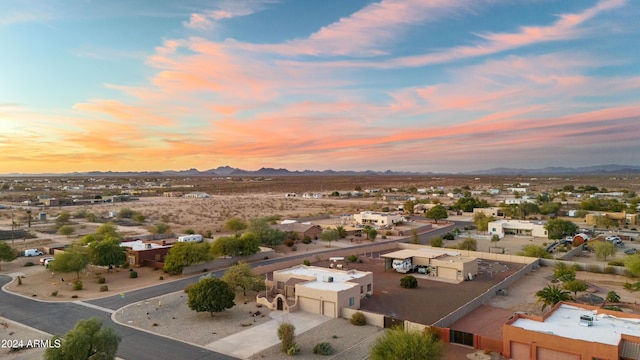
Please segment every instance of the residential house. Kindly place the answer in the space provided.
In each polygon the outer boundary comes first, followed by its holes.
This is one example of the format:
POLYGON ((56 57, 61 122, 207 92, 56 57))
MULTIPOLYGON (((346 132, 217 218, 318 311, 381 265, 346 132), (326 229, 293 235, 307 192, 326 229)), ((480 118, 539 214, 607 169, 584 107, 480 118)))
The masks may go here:
POLYGON ((295 267, 273 271, 273 281, 269 284, 267 290, 258 294, 256 301, 272 310, 280 310, 286 312, 304 311, 323 315, 333 318, 341 317, 341 308, 359 309, 361 299, 368 295, 373 295, 373 273, 354 270, 343 270, 311 266, 300 265, 295 267))

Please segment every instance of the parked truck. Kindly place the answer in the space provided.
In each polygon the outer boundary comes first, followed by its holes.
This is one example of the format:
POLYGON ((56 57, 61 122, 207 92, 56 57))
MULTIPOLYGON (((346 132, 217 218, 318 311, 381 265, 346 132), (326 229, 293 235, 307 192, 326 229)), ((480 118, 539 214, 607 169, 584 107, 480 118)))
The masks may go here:
POLYGON ((392 263, 392 266, 397 272, 402 273, 409 273, 415 270, 415 268, 413 264, 412 265, 412 261, 411 257, 406 259, 394 259, 392 263))
POLYGON ((429 267, 426 265, 418 265, 413 262, 411 257, 406 259, 394 259, 392 263, 392 267, 399 273, 407 273, 416 272, 420 274, 429 274, 429 267))

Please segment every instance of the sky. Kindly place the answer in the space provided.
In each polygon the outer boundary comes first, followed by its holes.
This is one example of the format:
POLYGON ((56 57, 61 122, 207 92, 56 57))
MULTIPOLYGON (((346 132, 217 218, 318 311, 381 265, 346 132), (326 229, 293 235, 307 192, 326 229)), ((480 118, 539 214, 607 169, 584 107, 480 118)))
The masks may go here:
POLYGON ((634 0, 400 0, 396 1, 334 0, 107 0, 0 0, 0 174, 21 173, 25 174, 97 171, 150 171, 196 169, 203 171, 225 165, 250 170, 268 167, 296 170, 377 170, 453 173, 502 167, 534 169, 550 166, 576 167, 609 164, 640 165, 640 1, 634 0))

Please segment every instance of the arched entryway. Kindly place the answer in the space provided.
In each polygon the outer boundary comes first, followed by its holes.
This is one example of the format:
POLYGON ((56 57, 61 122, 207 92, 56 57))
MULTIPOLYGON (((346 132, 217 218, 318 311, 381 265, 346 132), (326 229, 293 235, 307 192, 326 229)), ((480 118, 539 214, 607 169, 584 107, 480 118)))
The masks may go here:
POLYGON ((282 297, 277 297, 277 310, 278 310, 282 311, 283 309, 283 301, 282 297))

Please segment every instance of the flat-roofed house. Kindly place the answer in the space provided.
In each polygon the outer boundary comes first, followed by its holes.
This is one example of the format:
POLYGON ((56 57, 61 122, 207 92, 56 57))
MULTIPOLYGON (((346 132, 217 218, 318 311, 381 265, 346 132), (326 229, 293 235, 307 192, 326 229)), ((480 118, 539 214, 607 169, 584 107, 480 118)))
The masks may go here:
POLYGON ((295 267, 273 271, 273 280, 267 290, 257 295, 257 302, 273 310, 281 310, 287 312, 303 311, 320 314, 334 318, 340 317, 342 307, 356 309, 360 308, 360 300, 366 296, 373 294, 373 273, 351 269, 347 270, 342 270, 311 266, 300 265, 295 267))
POLYGON ((627 360, 640 358, 640 315, 603 309, 599 307, 565 302, 560 302, 543 316, 534 316, 521 313, 517 313, 503 325, 503 354, 506 358, 539 360, 548 359, 618 359, 627 360))

